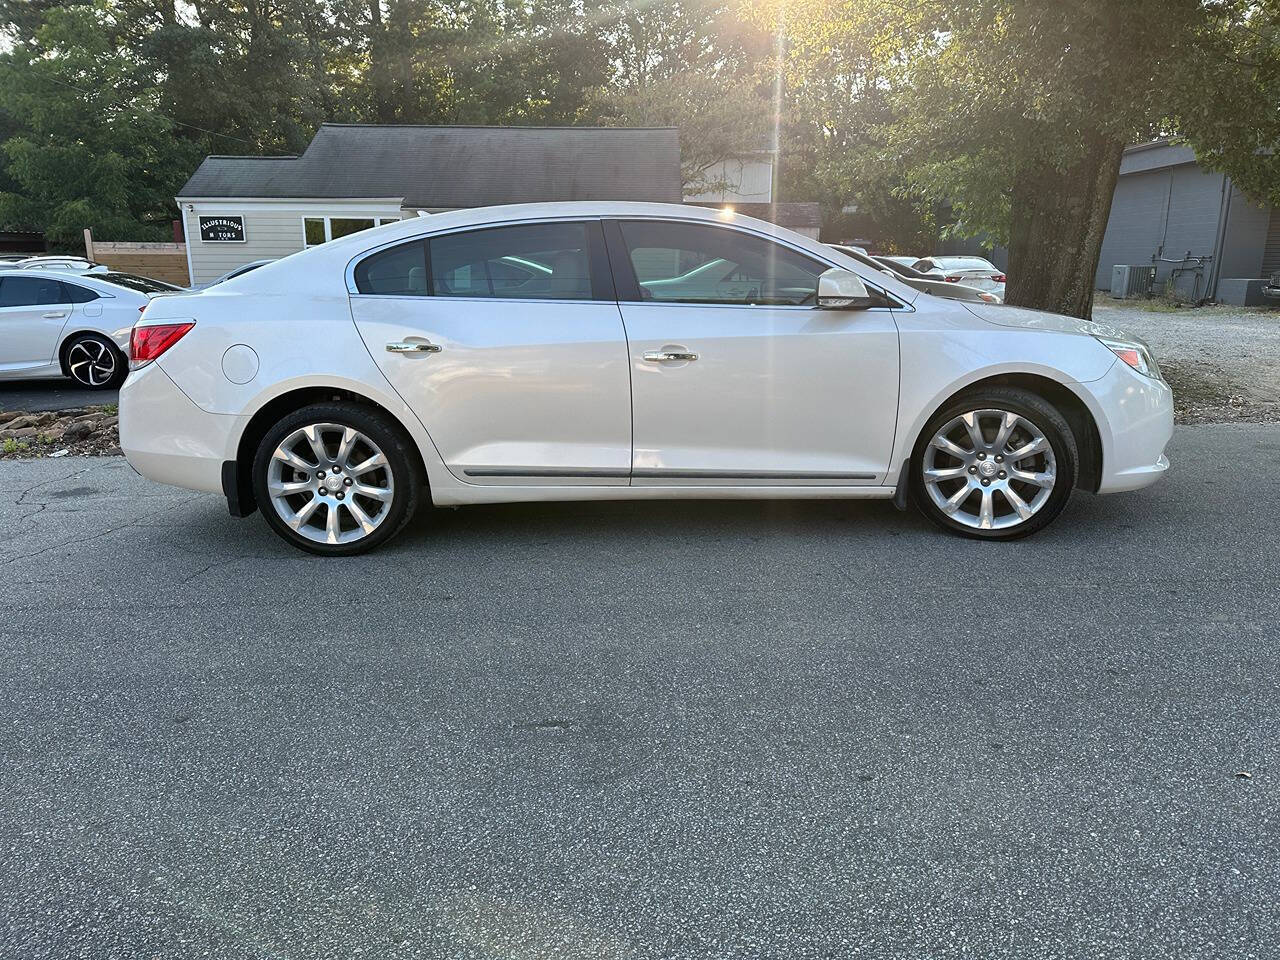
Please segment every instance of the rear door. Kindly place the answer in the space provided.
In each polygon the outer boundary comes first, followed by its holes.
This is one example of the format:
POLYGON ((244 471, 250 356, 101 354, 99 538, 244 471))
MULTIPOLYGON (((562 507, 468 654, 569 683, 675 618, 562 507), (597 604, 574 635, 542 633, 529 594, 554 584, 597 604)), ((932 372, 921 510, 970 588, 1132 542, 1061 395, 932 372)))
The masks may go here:
POLYGON ((59 338, 73 307, 64 284, 53 278, 36 274, 31 276, 5 276, 0 279, 0 370, 16 371, 50 365, 54 360, 59 338))
POLYGON ((477 484, 626 485, 631 457, 631 411, 627 345, 598 221, 552 221, 462 230, 401 243, 373 253, 355 265, 349 278, 352 314, 368 349, 390 382, 423 422, 447 467, 459 478, 477 484))

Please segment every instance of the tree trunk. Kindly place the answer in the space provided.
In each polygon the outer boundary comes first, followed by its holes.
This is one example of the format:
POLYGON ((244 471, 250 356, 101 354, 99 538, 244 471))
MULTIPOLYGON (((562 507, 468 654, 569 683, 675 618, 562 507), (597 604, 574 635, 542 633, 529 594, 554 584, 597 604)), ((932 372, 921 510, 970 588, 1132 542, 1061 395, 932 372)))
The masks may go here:
POLYGON ((1085 156, 1066 171, 1049 163, 1022 169, 1014 179, 1011 214, 1011 236, 1006 303, 1089 319, 1092 312, 1096 271, 1125 143, 1097 134, 1088 140, 1085 156))
POLYGON ((396 120, 396 106, 389 60, 392 54, 389 34, 383 19, 382 0, 369 0, 368 6, 370 14, 370 64, 369 71, 372 89, 373 113, 376 122, 388 123, 396 120))

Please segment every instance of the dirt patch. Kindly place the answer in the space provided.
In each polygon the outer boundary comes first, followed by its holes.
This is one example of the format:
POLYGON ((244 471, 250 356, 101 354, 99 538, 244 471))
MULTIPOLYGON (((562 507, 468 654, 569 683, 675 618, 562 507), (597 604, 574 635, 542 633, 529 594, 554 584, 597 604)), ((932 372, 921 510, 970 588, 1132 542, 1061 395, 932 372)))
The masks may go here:
POLYGON ((120 455, 117 411, 113 405, 74 408, 53 412, 28 412, 18 411, 0 412, 0 459, 18 459, 42 457, 120 455))
POLYGON ((1262 423, 1280 421, 1280 403, 1260 397, 1251 391, 1234 383, 1222 367, 1210 362, 1164 360, 1161 364, 1161 371, 1173 390, 1176 422, 1186 424, 1243 422, 1262 423))

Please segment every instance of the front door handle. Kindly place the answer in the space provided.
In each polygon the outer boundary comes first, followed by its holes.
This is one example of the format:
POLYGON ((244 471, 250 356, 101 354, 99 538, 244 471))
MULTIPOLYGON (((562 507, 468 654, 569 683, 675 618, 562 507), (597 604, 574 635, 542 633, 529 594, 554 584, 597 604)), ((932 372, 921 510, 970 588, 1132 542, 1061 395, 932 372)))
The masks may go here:
POLYGON ((42 314, 44 319, 60 319, 67 316, 66 312, 53 311, 42 314))
POLYGON ((650 351, 643 354, 643 360, 650 362, 685 362, 696 361, 698 358, 698 354, 690 352, 666 351, 650 351))
POLYGON ((438 353, 442 351, 442 346, 424 341, 408 341, 404 342, 395 342, 386 344, 387 352, 402 354, 425 353, 438 353))

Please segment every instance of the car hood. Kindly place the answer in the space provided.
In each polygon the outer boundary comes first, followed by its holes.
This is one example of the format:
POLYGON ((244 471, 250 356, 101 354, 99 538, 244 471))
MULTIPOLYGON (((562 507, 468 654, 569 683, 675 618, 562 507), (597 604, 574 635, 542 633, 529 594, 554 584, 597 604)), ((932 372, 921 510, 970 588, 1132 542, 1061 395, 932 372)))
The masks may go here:
POLYGON ((978 302, 962 301, 964 308, 977 317, 992 324, 1003 326, 1126 340, 1133 341, 1139 339, 1112 325, 1038 310, 978 302))

